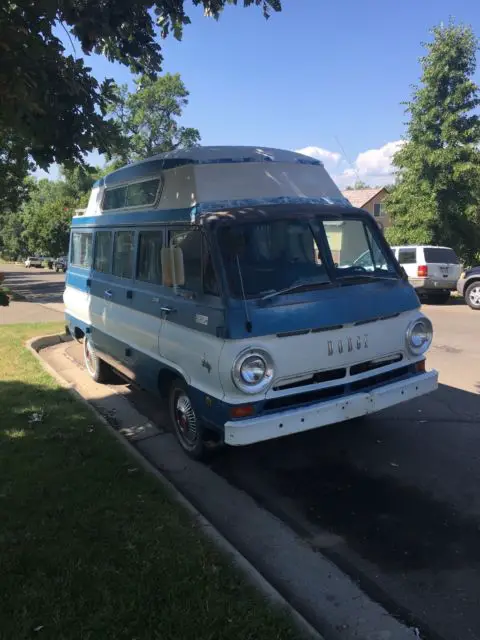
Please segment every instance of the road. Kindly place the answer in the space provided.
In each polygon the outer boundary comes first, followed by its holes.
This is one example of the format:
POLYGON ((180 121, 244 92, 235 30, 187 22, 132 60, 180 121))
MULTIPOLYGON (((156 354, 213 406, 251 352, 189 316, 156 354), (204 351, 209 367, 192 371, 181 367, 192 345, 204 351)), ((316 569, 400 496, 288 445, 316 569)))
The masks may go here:
MULTIPOLYGON (((423 309, 434 323, 435 337, 428 364, 440 371, 441 387, 436 393, 369 418, 366 422, 352 422, 240 449, 228 448, 211 463, 212 468, 235 485, 251 494, 259 503, 285 521, 300 535, 357 580, 365 591, 408 624, 420 628, 423 638, 442 638, 450 640, 480 640, 480 341, 478 336, 479 314, 456 302, 446 306, 428 306, 423 309)), ((9 285, 48 304, 60 302, 63 277, 48 273, 26 272, 19 267, 8 279, 9 285)), ((143 392, 131 390, 132 401, 154 421, 164 420, 156 403, 143 392)))
POLYGON ((63 302, 62 298, 65 278, 63 273, 56 273, 47 269, 27 269, 21 265, 0 264, 0 272, 5 273, 5 284, 26 300, 17 301, 8 307, 0 307, 0 325, 5 324, 28 322, 63 322, 63 302))

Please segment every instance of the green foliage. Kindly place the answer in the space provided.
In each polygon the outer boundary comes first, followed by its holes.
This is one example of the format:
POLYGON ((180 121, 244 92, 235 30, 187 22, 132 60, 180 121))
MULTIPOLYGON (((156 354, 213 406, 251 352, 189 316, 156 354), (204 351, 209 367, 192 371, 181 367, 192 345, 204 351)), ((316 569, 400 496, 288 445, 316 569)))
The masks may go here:
POLYGON ((136 89, 130 94, 125 84, 114 88, 116 98, 110 109, 116 123, 121 131, 123 138, 116 151, 117 156, 125 162, 129 162, 147 157, 154 154, 197 145, 200 141, 200 134, 197 129, 180 127, 176 120, 181 117, 183 109, 188 103, 189 94, 179 75, 166 74, 153 80, 146 76, 141 76, 135 80, 136 89))
POLYGON ((346 190, 352 190, 367 189, 372 187, 361 180, 357 180, 354 184, 346 187, 346 190))
POLYGON ((433 28, 433 41, 426 45, 427 54, 421 61, 423 72, 420 87, 415 88, 412 99, 407 105, 407 111, 410 115, 405 143, 394 157, 394 164, 397 169, 397 183, 385 203, 393 224, 385 233, 391 244, 438 244, 452 246, 465 261, 472 261, 480 246, 480 122, 476 110, 480 103, 478 88, 472 79, 476 66, 477 40, 470 27, 451 25, 433 28))
POLYGON ((93 167, 81 166, 73 169, 62 167, 62 180, 52 181, 45 179, 37 181, 32 178, 25 179, 24 188, 28 195, 28 199, 17 210, 0 212, 0 254, 8 258, 15 259, 31 254, 54 256, 66 254, 68 248, 69 230, 74 209, 86 205, 92 184, 99 176, 99 171, 93 167))
MULTIPOLYGON (((102 3, 95 0, 22 0, 18 2, 4 0, 0 5, 0 184, 0 202, 21 186, 30 158, 43 169, 54 163, 82 163, 84 154, 95 149, 104 154, 118 145, 119 131, 115 121, 104 117, 111 102, 115 98, 113 81, 108 79, 99 84, 78 54, 96 53, 128 66, 135 74, 146 74, 154 79, 160 70, 162 62, 161 48, 157 41, 158 31, 164 39, 170 32, 179 40, 184 26, 191 22, 184 10, 184 0, 106 0, 102 3), (68 55, 59 35, 62 31, 69 37, 72 50, 68 55), (11 159, 4 163, 5 156, 11 159)), ((203 6, 207 14, 217 19, 226 4, 237 5, 237 0, 193 0, 193 4, 203 6)), ((243 6, 261 6, 267 18, 270 10, 281 11, 280 0, 243 0, 243 6)))

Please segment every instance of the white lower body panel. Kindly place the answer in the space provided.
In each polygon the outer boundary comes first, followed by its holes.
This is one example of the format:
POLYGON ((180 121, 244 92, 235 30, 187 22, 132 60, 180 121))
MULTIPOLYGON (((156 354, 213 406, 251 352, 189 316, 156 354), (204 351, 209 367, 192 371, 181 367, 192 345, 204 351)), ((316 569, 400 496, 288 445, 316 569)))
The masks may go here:
POLYGON ((238 421, 230 421, 225 424, 225 443, 234 446, 241 446, 284 436, 309 430, 376 412, 428 393, 437 389, 438 385, 438 373, 434 370, 415 377, 385 385, 369 392, 361 392, 330 401, 325 401, 307 407, 283 411, 271 415, 238 421))

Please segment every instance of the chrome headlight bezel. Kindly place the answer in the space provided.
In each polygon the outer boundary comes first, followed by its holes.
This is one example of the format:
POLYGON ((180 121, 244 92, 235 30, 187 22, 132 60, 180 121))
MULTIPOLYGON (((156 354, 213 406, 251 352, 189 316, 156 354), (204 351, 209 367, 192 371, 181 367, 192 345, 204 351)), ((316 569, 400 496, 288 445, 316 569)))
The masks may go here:
POLYGON ((270 386, 273 381, 274 371, 274 365, 273 360, 269 353, 263 349, 249 348, 239 354, 234 361, 232 368, 232 380, 236 387, 241 391, 247 394, 256 394, 264 391, 270 386), (261 359, 264 365, 264 374, 262 379, 252 384, 247 382, 242 374, 242 368, 250 358, 257 358, 261 359))
POLYGON ((430 320, 425 316, 421 316, 412 321, 408 326, 406 332, 406 345, 409 352, 415 356, 420 356, 427 352, 432 343, 433 335, 433 326, 430 320), (423 325, 425 332, 428 337, 421 345, 415 345, 412 340, 415 328, 419 325, 423 325))

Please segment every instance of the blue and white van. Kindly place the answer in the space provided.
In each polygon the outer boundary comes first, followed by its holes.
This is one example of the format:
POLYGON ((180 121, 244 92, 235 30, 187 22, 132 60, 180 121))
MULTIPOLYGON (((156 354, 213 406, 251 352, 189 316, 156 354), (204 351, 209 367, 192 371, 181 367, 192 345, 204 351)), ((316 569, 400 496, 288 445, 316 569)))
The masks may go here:
POLYGON ((311 429, 369 414, 434 390, 438 383, 437 371, 426 371, 425 355, 432 341, 432 324, 420 311, 419 302, 371 214, 352 207, 342 196, 321 162, 294 152, 254 147, 202 147, 155 156, 112 172, 94 185, 86 212, 73 218, 64 299, 68 332, 84 343, 85 365, 93 379, 103 381, 111 368, 166 400, 174 433, 187 454, 199 458, 205 453, 205 442, 217 439, 231 445, 245 445, 311 429))

